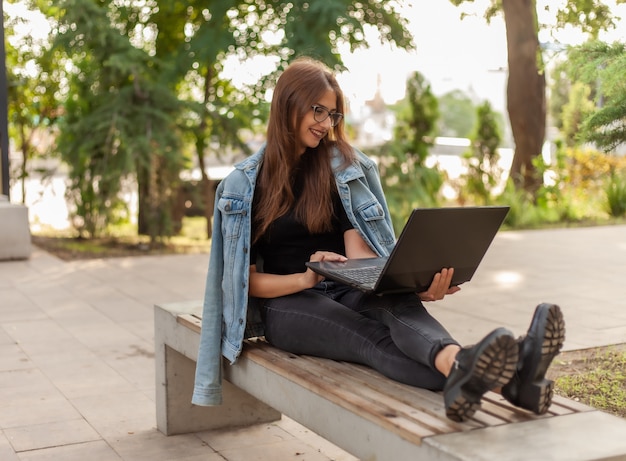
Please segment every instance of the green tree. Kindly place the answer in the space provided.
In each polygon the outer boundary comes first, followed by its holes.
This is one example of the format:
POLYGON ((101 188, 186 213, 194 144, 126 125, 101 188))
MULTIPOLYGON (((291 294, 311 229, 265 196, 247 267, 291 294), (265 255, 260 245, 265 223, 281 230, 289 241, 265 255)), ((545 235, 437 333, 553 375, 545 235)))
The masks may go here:
POLYGON ((463 186, 458 195, 462 201, 470 200, 479 205, 487 205, 491 203, 492 194, 502 175, 501 168, 498 163, 500 159, 498 148, 501 142, 501 131, 497 119, 497 114, 493 110, 489 102, 486 101, 476 109, 476 125, 471 136, 471 149, 464 156, 468 172, 461 177, 463 186))
POLYGON ((48 52, 49 44, 37 39, 31 35, 16 36, 15 28, 28 20, 24 17, 12 16, 5 21, 5 33, 7 38, 6 55, 8 91, 8 108, 10 135, 15 143, 16 150, 21 153, 22 159, 17 176, 21 184, 22 203, 26 203, 26 181, 29 175, 31 160, 49 155, 52 147, 45 141, 53 136, 53 129, 59 113, 59 108, 56 97, 60 88, 55 77, 59 71, 57 63, 48 52))
POLYGON ((580 144, 582 140, 579 135, 583 122, 590 113, 594 112, 594 105, 590 98, 591 92, 590 86, 582 82, 575 82, 571 87, 569 99, 562 109, 562 131, 564 142, 567 147, 574 147, 580 144))
MULTIPOLYGON (((510 173, 516 187, 534 194, 542 183, 542 178, 536 172, 533 159, 541 154, 546 128, 546 84, 542 53, 538 37, 540 26, 537 15, 538 2, 534 0, 492 0, 484 15, 488 21, 502 11, 506 27, 508 62, 507 104, 513 137, 515 141, 515 152, 510 173)), ((601 30, 614 26, 609 7, 600 0, 569 0, 556 8, 547 1, 544 6, 545 11, 554 11, 557 29, 571 24, 594 37, 601 30)), ((457 5, 474 0, 450 0, 453 4, 457 5)))
POLYGON ((581 136, 584 140, 595 143, 599 147, 608 152, 620 145, 626 143, 626 89, 624 85, 624 70, 626 66, 626 44, 622 43, 609 44, 595 41, 586 44, 572 51, 571 55, 571 67, 574 77, 589 84, 598 84, 596 99, 597 109, 591 112, 584 122, 581 136))
POLYGON ((71 79, 74 117, 67 120, 64 136, 66 149, 73 149, 84 162, 77 174, 95 168, 95 162, 100 161, 95 188, 87 185, 93 178, 76 180, 75 187, 84 189, 87 200, 77 208, 86 215, 93 216, 92 207, 98 205, 97 212, 112 209, 116 192, 115 185, 106 180, 104 169, 115 165, 120 169, 110 177, 122 177, 129 172, 136 174, 139 185, 140 233, 145 216, 167 213, 168 206, 151 207, 160 201, 151 199, 153 179, 168 174, 173 181, 180 161, 178 142, 184 140, 192 145, 200 167, 208 217, 210 213, 212 184, 206 174, 207 156, 231 151, 246 153, 246 147, 240 136, 242 129, 257 125, 264 115, 263 98, 270 78, 262 78, 250 88, 235 88, 224 73, 226 59, 235 57, 242 61, 259 56, 272 56, 278 70, 298 54, 314 55, 337 69, 343 68, 338 51, 340 44, 348 43, 351 49, 366 46, 365 27, 375 27, 382 41, 394 43, 400 48, 411 48, 413 44, 404 19, 397 15, 393 1, 368 0, 363 2, 328 0, 312 2, 293 2, 238 0, 194 0, 182 3, 173 0, 148 3, 84 0, 65 0, 51 4, 41 0, 40 8, 59 21, 57 44, 67 53, 72 68, 71 79), (135 103, 132 118, 126 113, 122 123, 134 125, 135 140, 126 137, 104 138, 109 144, 98 142, 99 155, 86 162, 86 154, 94 150, 95 139, 84 131, 87 115, 93 113, 103 126, 120 126, 120 113, 111 105, 123 94, 135 103), (118 162, 120 148, 128 153, 135 152, 135 162, 118 162), (96 203, 103 190, 107 192, 108 201, 96 203), (109 112, 104 114, 102 101, 98 97, 109 103, 109 112), (148 114, 154 116, 147 131, 148 114), (125 144, 135 142, 135 149, 125 144))
POLYGON ((439 192, 443 183, 442 175, 437 168, 428 167, 425 163, 430 148, 433 144, 437 120, 439 115, 437 99, 432 92, 430 86, 421 73, 415 71, 407 81, 407 90, 405 99, 398 109, 396 125, 394 131, 394 140, 382 146, 379 153, 381 174, 396 231, 401 229, 411 210, 418 206, 436 206, 439 198, 439 192))
POLYGON ((139 185, 141 211, 147 215, 148 227, 146 231, 153 243, 161 237, 171 233, 170 212, 172 194, 183 160, 179 153, 180 139, 175 117, 182 109, 176 95, 159 81, 159 70, 148 52, 132 45, 124 27, 111 23, 112 11, 104 4, 87 0, 63 0, 45 10, 58 21, 53 50, 64 53, 64 65, 66 69, 67 89, 58 147, 64 161, 69 165, 71 185, 69 194, 76 207, 74 224, 82 235, 96 236, 103 232, 108 224, 120 217, 125 205, 120 195, 124 183, 136 180, 139 185))
POLYGON ((568 75, 568 65, 567 60, 563 60, 555 65, 551 73, 551 82, 549 86, 548 105, 549 116, 551 117, 551 125, 560 130, 563 128, 563 108, 567 103, 569 99, 572 81, 568 75))
POLYGON ((438 136, 444 136, 469 138, 476 123, 476 109, 471 98, 461 91, 457 89, 449 92, 439 97, 438 100, 440 116, 438 123, 438 136))
POLYGON ((254 89, 241 91, 234 87, 222 74, 226 54, 235 52, 242 59, 262 53, 264 48, 260 37, 264 24, 262 18, 252 19, 257 6, 250 5, 250 22, 239 16, 239 8, 243 8, 244 2, 199 0, 186 3, 171 1, 161 2, 144 23, 143 28, 153 28, 158 31, 154 45, 154 55, 158 60, 163 70, 161 81, 177 93, 179 99, 185 103, 187 110, 181 124, 189 141, 201 175, 200 187, 202 203, 207 223, 207 236, 212 236, 211 222, 214 188, 217 181, 209 178, 207 172, 209 154, 224 158, 228 152, 239 151, 248 155, 248 147, 239 135, 242 129, 253 125, 253 119, 262 114, 258 107, 261 99, 254 89))

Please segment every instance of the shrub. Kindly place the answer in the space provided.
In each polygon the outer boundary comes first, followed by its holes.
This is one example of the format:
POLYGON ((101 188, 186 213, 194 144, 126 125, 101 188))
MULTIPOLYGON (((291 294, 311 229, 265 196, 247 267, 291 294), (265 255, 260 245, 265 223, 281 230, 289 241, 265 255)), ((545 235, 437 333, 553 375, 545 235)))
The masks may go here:
POLYGON ((607 202, 608 213, 613 217, 617 217, 618 218, 626 216, 626 175, 613 172, 606 181, 605 190, 607 202))

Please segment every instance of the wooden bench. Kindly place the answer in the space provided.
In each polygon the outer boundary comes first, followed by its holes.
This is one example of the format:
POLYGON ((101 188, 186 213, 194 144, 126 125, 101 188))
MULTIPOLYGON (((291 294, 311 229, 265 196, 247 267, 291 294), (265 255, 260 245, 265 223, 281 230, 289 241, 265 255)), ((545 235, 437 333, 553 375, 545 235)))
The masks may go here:
POLYGON ((224 404, 216 407, 200 407, 190 404, 201 328, 200 302, 155 306, 155 339, 157 428, 168 435, 247 425, 278 420, 284 414, 362 460, 564 460, 609 460, 626 459, 626 420, 556 395, 547 415, 538 416, 512 406, 496 393, 487 393, 481 410, 468 422, 456 423, 446 418, 441 394, 397 383, 366 367, 353 364, 286 353, 270 346, 263 339, 248 340, 236 365, 224 364, 224 404))

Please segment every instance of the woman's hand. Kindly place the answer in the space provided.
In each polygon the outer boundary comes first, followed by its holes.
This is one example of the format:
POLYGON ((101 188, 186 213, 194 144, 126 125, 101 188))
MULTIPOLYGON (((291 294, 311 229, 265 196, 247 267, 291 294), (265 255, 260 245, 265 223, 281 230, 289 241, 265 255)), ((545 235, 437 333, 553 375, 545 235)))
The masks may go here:
POLYGON ((328 261, 345 262, 348 258, 345 256, 337 253, 326 251, 317 251, 310 256, 310 262, 324 261, 328 261))
POLYGON ((456 286, 450 286, 454 270, 453 268, 445 268, 440 272, 436 274, 428 290, 418 294, 422 301, 434 301, 443 299, 446 295, 450 295, 460 291, 460 287, 456 286))
MULTIPOLYGON (((327 261, 342 262, 347 261, 347 257, 337 253, 325 251, 318 251, 311 255, 309 261, 312 262, 327 261)), ((324 277, 318 274, 309 268, 307 268, 306 272, 302 274, 306 281, 305 284, 310 286, 308 287, 312 287, 324 279, 324 277)))
MULTIPOLYGON (((324 278, 307 268, 306 272, 282 275, 257 272, 256 265, 250 265, 249 295, 261 298, 273 298, 292 294, 306 289, 311 288, 321 281, 324 278)), ((310 256, 310 261, 347 261, 346 257, 337 253, 322 251, 318 251, 310 256)))

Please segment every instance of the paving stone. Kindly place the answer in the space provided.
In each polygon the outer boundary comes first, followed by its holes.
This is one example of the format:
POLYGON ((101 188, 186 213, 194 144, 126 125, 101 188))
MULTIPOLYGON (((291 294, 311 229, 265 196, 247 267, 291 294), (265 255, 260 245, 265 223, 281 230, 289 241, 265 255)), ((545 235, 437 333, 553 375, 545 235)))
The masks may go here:
POLYGON ((16 452, 20 452, 80 443, 101 440, 99 435, 84 419, 80 418, 71 420, 54 422, 11 428, 4 430, 6 436, 16 452))

